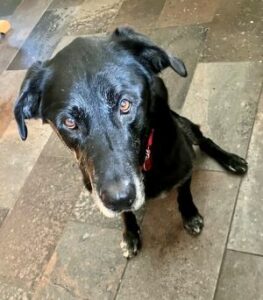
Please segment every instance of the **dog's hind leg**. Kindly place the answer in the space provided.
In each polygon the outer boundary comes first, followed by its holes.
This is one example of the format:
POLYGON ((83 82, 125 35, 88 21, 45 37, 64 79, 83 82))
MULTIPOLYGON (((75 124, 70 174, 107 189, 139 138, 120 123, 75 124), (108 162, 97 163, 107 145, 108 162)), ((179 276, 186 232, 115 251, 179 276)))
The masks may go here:
POLYGON ((123 256, 127 258, 130 258, 136 255, 137 255, 138 249, 139 251, 141 247, 140 228, 138 224, 137 225, 136 216, 131 212, 123 212, 122 215, 124 226, 123 239, 121 243, 121 247, 123 252, 123 256))
POLYGON ((179 210, 182 216, 184 226, 187 231, 192 235, 196 235, 200 234, 204 225, 203 218, 199 213, 198 210, 193 201, 191 192, 190 188, 191 182, 191 178, 188 179, 188 180, 181 185, 178 189, 178 195, 177 199, 179 207, 179 210))
POLYGON ((246 160, 242 158, 235 154, 227 152, 220 147, 209 138, 205 137, 201 131, 198 125, 195 124, 186 118, 179 115, 171 110, 171 112, 174 118, 178 125, 184 132, 193 145, 198 145, 202 151, 214 159, 223 167, 227 170, 233 173, 241 175, 246 173, 248 168, 246 160))

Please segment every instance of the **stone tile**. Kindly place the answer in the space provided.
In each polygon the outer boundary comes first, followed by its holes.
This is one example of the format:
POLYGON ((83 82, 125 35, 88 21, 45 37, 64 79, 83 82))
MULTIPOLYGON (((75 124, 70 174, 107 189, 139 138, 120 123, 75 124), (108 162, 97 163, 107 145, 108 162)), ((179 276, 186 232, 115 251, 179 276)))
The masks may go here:
POLYGON ((249 169, 247 175, 242 182, 237 203, 233 222, 228 245, 228 248, 248 252, 263 254, 263 220, 262 218, 263 214, 262 197, 263 189, 262 184, 263 172, 262 168, 263 160, 262 156, 263 150, 263 95, 261 95, 261 99, 259 105, 252 136, 248 154, 249 169))
POLYGON ((116 17, 110 27, 112 29, 118 26, 123 25, 127 25, 139 28, 141 27, 148 28, 156 27, 158 18, 164 5, 165 0, 158 0, 160 1, 152 0, 125 0, 122 5, 116 17))
POLYGON ((130 261, 124 275, 117 299, 188 299, 213 299, 214 293, 225 246, 233 209, 240 179, 236 177, 217 172, 200 171, 194 174, 192 186, 193 197, 197 206, 204 217, 205 225, 202 235, 196 238, 189 236, 183 228, 181 218, 177 210, 176 197, 176 192, 171 192, 166 199, 149 201, 143 223, 142 233, 143 237, 143 249, 136 259, 130 261))
POLYGON ((12 212, 3 224, 0 231, 0 276, 4 277, 10 280, 17 280, 27 287, 31 287, 32 283, 39 278, 55 247, 74 206, 74 204, 80 192, 81 186, 80 174, 76 165, 69 161, 63 158, 40 157, 20 193, 20 195, 12 212))
POLYGON ((2 0, 1 3, 0 13, 0 17, 7 16, 11 15, 17 7, 21 2, 23 0, 2 0))
POLYGON ((2 207, 11 208, 13 207, 17 199, 20 190, 38 158, 51 133, 51 129, 47 126, 42 126, 41 121, 31 121, 28 127, 29 131, 29 135, 26 142, 22 142, 20 139, 15 121, 11 121, 11 122, 3 135, 0 141, 1 154, 0 159, 0 170, 1 168, 0 177, 1 186, 0 193, 0 202, 2 207))
POLYGON ((108 26, 112 22, 118 11, 123 0, 86 0, 82 5, 81 4, 70 22, 69 27, 67 31, 67 35, 83 35, 103 32, 107 31, 108 26))
MULTIPOLYGON (((246 157, 247 150, 255 115, 261 84, 263 69, 255 63, 243 62, 241 63, 200 63, 197 67, 183 109, 182 114, 201 126, 201 128, 205 135, 211 138, 223 148, 228 151, 235 153, 243 157, 246 157)), ((205 155, 198 154, 198 160, 197 167, 206 169, 223 170, 220 166, 205 155)))
POLYGON ((263 40, 262 29, 263 21, 262 17, 263 13, 263 6, 261 0, 240 0, 228 1, 222 1, 220 9, 217 12, 213 22, 209 25, 209 29, 205 49, 202 60, 207 62, 210 61, 263 61, 263 40))
POLYGON ((263 287, 262 283, 263 273, 263 257, 256 256, 239 252, 227 251, 223 266, 222 272, 219 281, 216 295, 214 299, 217 300, 225 300, 232 299, 239 300, 248 299, 263 300, 263 287))
POLYGON ((74 155, 64 143, 60 140, 56 134, 56 133, 53 132, 50 137, 43 149, 42 154, 43 156, 60 157, 64 157, 73 162, 75 159, 74 155))
POLYGON ((56 285, 48 284, 43 287, 36 292, 32 299, 35 300, 43 299, 48 300, 74 300, 78 299, 79 300, 81 298, 77 298, 70 293, 67 289, 67 288, 56 285))
POLYGON ((158 26, 163 27, 182 25, 198 24, 211 22, 213 18, 220 1, 216 0, 183 1, 178 0, 167 0, 162 11, 158 21, 158 26))
MULTIPOLYGON (((91 195, 84 187, 74 208, 72 215, 72 220, 85 223, 91 225, 96 225, 102 228, 114 228, 122 230, 123 226, 122 217, 109 218, 104 216, 99 210, 91 196, 91 195)), ((141 223, 143 218, 145 209, 144 207, 135 213, 139 224, 141 223)))
POLYGON ((188 71, 188 78, 182 78, 169 68, 165 70, 162 76, 168 88, 169 96, 169 101, 173 109, 177 110, 181 108, 185 100, 186 95, 194 73, 195 68, 199 58, 200 52, 202 51, 204 39, 206 34, 205 29, 199 26, 180 26, 182 27, 172 28, 155 29, 150 31, 149 35, 155 42, 166 50, 170 53, 175 55, 183 60, 185 64, 188 71))
POLYGON ((9 211, 9 209, 5 208, 0 208, 0 227, 1 225, 5 219, 9 211))
POLYGON ((121 232, 117 230, 101 228, 100 226, 88 226, 85 224, 81 224, 70 222, 67 227, 52 258, 52 262, 53 268, 50 277, 50 282, 54 285, 63 287, 73 295, 78 298, 91 299, 113 299, 124 269, 126 265, 126 261, 122 256, 119 244, 121 239, 121 232))
POLYGON ((25 75, 25 71, 4 71, 0 76, 1 83, 0 88, 0 121, 1 119, 0 126, 0 139, 1 137, 8 126, 13 117, 13 105, 16 98, 18 94, 20 87, 20 86, 25 75))
POLYGON ((30 67, 33 63, 39 60, 45 60, 49 58, 54 50, 57 44, 62 37, 65 33, 66 26, 75 8, 69 8, 67 9, 60 9, 50 10, 46 11, 21 48, 12 62, 7 69, 11 70, 22 69, 26 69, 30 67))
POLYGON ((74 6, 74 7, 77 6, 81 5, 84 1, 85 0, 53 0, 50 6, 49 5, 49 9, 66 8, 74 6))
POLYGON ((0 59, 0 73, 7 68, 9 64, 12 60, 23 43, 39 20, 41 16, 46 9, 50 5, 51 0, 44 0, 40 1, 30 0, 22 1, 14 13, 9 19, 12 25, 12 29, 7 35, 4 40, 0 44, 0 50, 1 54, 0 59))
POLYGON ((1 300, 29 300, 30 298, 30 293, 21 288, 4 283, 0 282, 0 292, 1 300))
MULTIPOLYGON (((52 55, 53 58, 60 50, 61 50, 73 41, 76 37, 77 36, 67 36, 63 37, 55 49, 52 55)), ((90 34, 79 36, 82 37, 90 37, 90 36, 94 38, 98 37, 103 37, 107 34, 105 33, 99 33, 97 34, 90 34)))

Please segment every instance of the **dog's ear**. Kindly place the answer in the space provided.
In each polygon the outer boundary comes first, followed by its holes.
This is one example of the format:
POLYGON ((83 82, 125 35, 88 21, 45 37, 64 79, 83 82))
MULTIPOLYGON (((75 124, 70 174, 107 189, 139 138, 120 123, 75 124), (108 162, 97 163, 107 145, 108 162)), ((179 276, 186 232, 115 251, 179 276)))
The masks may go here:
POLYGON ((135 32, 132 28, 128 27, 119 27, 112 33, 112 39, 116 41, 129 51, 132 52, 135 57, 137 57, 140 62, 153 72, 157 74, 166 68, 170 67, 178 74, 183 77, 187 77, 187 71, 185 66, 183 62, 178 58, 169 54, 161 48, 156 45, 150 40, 145 36, 139 33, 135 32))
POLYGON ((40 118, 40 111, 39 111, 42 93, 43 87, 45 69, 44 68, 42 62, 36 62, 29 68, 27 72, 24 80, 21 87, 19 95, 14 107, 14 111, 15 119, 17 123, 19 131, 20 136, 22 140, 26 140, 27 136, 27 129, 25 119, 36 118, 40 118))

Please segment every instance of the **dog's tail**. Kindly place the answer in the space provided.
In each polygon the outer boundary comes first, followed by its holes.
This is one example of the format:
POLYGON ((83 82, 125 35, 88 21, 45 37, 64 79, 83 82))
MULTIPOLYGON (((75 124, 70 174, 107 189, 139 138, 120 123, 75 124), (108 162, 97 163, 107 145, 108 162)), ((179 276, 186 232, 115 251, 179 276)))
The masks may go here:
POLYGON ((240 157, 235 154, 227 152, 220 147, 209 138, 205 137, 201 131, 199 126, 193 123, 186 118, 181 116, 175 112, 171 110, 172 115, 174 119, 177 124, 182 130, 193 145, 198 145, 202 151, 206 153, 209 156, 216 160, 222 167, 231 172, 240 175, 247 173, 248 166, 246 160, 240 157))

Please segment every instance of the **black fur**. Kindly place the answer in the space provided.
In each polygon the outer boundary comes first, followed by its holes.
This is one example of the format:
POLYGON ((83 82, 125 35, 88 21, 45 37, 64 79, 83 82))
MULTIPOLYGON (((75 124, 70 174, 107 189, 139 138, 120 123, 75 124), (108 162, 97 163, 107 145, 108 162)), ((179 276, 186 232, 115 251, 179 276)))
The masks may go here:
POLYGON ((194 156, 192 145, 199 145, 201 149, 220 163, 226 169, 238 174, 244 174, 247 170, 247 162, 236 155, 226 152, 203 135, 198 126, 187 119, 170 110, 168 102, 168 93, 162 79, 157 76, 163 69, 170 67, 181 76, 186 76, 187 72, 183 62, 177 58, 168 54, 146 37, 126 27, 115 29, 112 35, 105 38, 77 38, 49 61, 35 63, 28 71, 14 110, 21 138, 25 140, 27 136, 27 128, 24 119, 39 118, 51 125, 68 147, 75 151, 86 187, 97 194, 104 208, 111 212, 122 213, 125 225, 124 240, 125 255, 129 257, 136 254, 141 245, 139 230, 135 217, 131 211, 141 205, 138 195, 140 191, 138 180, 142 177, 146 197, 155 197, 163 191, 171 189, 175 185, 179 185, 178 202, 186 229, 193 234, 199 234, 203 226, 203 220, 193 202, 190 188, 192 168, 194 156), (140 170, 145 158, 145 151, 150 130, 154 128, 154 142, 152 148, 153 168, 147 172, 140 170), (131 108, 129 112, 121 113, 120 102, 128 99, 131 108), (70 129, 64 124, 67 118, 75 122, 76 128, 70 129))

